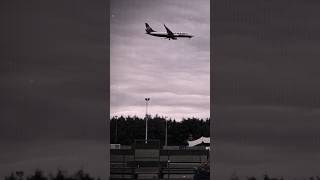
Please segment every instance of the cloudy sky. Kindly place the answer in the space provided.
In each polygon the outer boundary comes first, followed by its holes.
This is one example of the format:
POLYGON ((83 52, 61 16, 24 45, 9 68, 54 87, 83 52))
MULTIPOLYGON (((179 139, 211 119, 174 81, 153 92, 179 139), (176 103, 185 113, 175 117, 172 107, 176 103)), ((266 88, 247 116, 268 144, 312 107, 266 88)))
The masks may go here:
POLYGON ((311 0, 305 1, 244 0, 240 1, 234 0, 223 1, 218 0, 212 3, 214 15, 211 20, 214 32, 212 49, 213 57, 210 63, 214 65, 211 69, 213 81, 213 85, 214 139, 216 149, 214 158, 216 179, 227 179, 234 171, 243 178, 252 175, 260 177, 265 173, 278 177, 283 176, 291 179, 319 175, 320 149, 320 136, 319 132, 320 122, 320 86, 319 81, 320 73, 319 48, 320 38, 319 33, 320 25, 319 21, 320 13, 319 8, 320 2, 311 0))
POLYGON ((111 96, 111 115, 137 115, 143 117, 145 113, 145 97, 151 97, 149 112, 152 115, 158 114, 179 120, 183 117, 195 117, 206 118, 210 117, 210 0, 201 0, 197 1, 191 0, 168 0, 164 1, 136 0, 111 0, 110 41, 110 60, 111 76, 110 80, 111 96), (187 32, 193 34, 195 37, 191 39, 181 39, 174 41, 150 36, 145 34, 145 25, 146 21, 156 31, 165 32, 164 23, 174 32, 187 32))
POLYGON ((39 167, 46 172, 54 172, 59 168, 71 171, 83 168, 95 176, 106 177, 106 131, 106 116, 108 97, 107 59, 106 34, 106 1, 91 2, 78 0, 74 1, 21 1, 0 1, 0 22, 1 26, 0 35, 0 68, 1 72, 0 79, 1 89, 0 112, 0 179, 12 171, 23 170, 29 173, 39 167))
MULTIPOLYGON (((265 0, 214 0, 211 9, 215 16, 211 18, 212 44, 209 48, 209 37, 204 36, 209 30, 202 15, 204 11, 210 12, 206 3, 193 5, 184 0, 178 7, 173 5, 179 2, 171 1, 155 4, 163 11, 179 8, 184 9, 167 19, 165 13, 160 13, 151 5, 156 1, 149 1, 142 5, 130 0, 125 5, 136 8, 126 8, 124 14, 116 10, 124 7, 122 0, 113 5, 112 12, 111 43, 118 45, 111 48, 112 66, 111 90, 116 93, 124 92, 121 96, 112 93, 113 113, 137 109, 137 113, 144 113, 144 98, 147 94, 152 98, 150 113, 164 114, 168 105, 178 108, 171 114, 183 112, 179 107, 194 109, 195 114, 201 112, 208 117, 208 96, 209 50, 211 46, 211 93, 214 130, 214 166, 216 179, 227 179, 235 172, 242 177, 253 175, 261 176, 265 171, 275 176, 300 177, 319 175, 320 149, 319 121, 320 117, 319 51, 318 47, 320 43, 319 2, 311 0, 304 1, 296 0, 285 1, 265 0), (193 39, 170 41, 144 35, 144 24, 147 20, 155 30, 164 30, 161 24, 165 23, 174 31, 186 31, 196 35, 193 39), (135 61, 151 61, 152 63, 136 63, 121 56, 138 57, 135 61), (120 64, 128 64, 134 68, 126 66, 125 70, 131 74, 120 73, 120 64), (163 76, 161 69, 174 69, 163 76), (131 46, 143 44, 143 51, 131 46), (138 86, 129 86, 131 81, 142 85, 138 86), (142 8, 148 16, 140 17, 142 8), (196 72, 197 80, 192 76, 191 71, 196 72), (123 37, 131 35, 136 41, 123 37), (168 4, 173 4, 168 8, 160 8, 168 4), (121 54, 117 53, 118 47, 122 48, 121 54), (153 57, 165 57, 159 61, 153 57), (161 86, 160 80, 169 86, 161 86), (132 26, 129 30, 121 26, 132 26), (165 52, 157 50, 164 47, 165 52), (153 13, 159 15, 152 18, 153 13), (117 35, 116 30, 123 33, 117 35), (198 60, 192 61, 190 56, 198 60), (192 13, 192 8, 198 10, 192 13), (123 109, 126 105, 131 108, 123 109), (131 93, 124 88, 129 88, 131 93)), ((70 170, 84 167, 94 174, 104 176, 106 171, 105 150, 106 142, 105 125, 108 100, 108 60, 108 48, 105 44, 106 29, 105 2, 81 1, 25 1, 1 1, 0 20, 1 25, 0 36, 1 57, 0 66, 1 73, 0 130, 0 178, 12 170, 24 170, 31 171, 40 167, 51 172, 61 167, 70 170)))

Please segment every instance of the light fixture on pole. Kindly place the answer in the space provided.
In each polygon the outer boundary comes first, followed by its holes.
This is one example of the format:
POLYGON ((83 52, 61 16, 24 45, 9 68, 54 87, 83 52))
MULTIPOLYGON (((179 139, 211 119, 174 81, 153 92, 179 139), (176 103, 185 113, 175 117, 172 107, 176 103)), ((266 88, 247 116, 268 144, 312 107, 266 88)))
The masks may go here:
POLYGON ((146 121, 145 119, 146 123, 146 127, 145 125, 146 130, 145 131, 145 142, 147 145, 148 135, 148 122, 147 124, 148 120, 148 104, 150 100, 150 98, 145 98, 146 104, 146 113, 145 117, 146 121))

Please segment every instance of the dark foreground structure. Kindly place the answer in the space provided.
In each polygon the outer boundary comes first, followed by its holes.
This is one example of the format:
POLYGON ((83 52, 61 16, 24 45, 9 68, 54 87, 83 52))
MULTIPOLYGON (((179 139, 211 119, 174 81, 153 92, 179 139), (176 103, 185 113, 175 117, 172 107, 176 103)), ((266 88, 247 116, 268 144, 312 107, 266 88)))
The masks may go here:
POLYGON ((209 180, 209 151, 203 148, 193 149, 183 147, 177 148, 168 147, 164 148, 161 148, 158 141, 148 141, 148 144, 142 143, 137 140, 130 149, 111 149, 111 180, 128 179, 173 179, 196 180, 209 180))

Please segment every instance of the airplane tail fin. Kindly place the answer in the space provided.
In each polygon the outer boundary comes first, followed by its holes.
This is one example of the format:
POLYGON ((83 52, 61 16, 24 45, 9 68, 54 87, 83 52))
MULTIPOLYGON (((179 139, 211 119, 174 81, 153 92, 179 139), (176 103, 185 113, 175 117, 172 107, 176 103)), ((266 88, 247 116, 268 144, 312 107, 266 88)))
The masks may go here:
POLYGON ((145 23, 146 29, 145 29, 147 33, 154 32, 156 32, 147 24, 149 23, 145 23))

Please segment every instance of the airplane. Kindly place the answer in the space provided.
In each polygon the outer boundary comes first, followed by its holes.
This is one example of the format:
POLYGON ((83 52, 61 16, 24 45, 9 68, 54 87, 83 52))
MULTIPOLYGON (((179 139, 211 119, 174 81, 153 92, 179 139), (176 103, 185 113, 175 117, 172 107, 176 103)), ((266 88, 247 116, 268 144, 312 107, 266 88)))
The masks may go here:
POLYGON ((164 38, 169 40, 174 39, 172 40, 177 40, 177 38, 191 38, 194 36, 188 33, 183 33, 179 32, 177 33, 173 33, 164 23, 164 26, 167 32, 157 32, 152 29, 149 25, 148 23, 145 23, 146 28, 145 31, 146 29, 146 34, 148 34, 152 36, 160 37, 164 37, 164 38))

